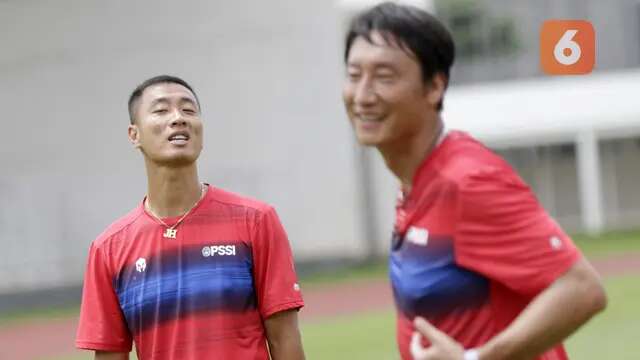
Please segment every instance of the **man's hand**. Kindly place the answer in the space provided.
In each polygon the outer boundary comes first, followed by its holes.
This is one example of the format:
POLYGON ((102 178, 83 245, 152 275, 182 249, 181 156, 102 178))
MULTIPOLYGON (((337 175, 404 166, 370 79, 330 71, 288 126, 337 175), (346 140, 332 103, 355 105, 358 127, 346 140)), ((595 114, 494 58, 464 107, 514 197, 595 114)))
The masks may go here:
POLYGON ((414 332, 411 340, 410 349, 412 356, 415 360, 462 360, 464 357, 464 348, 453 339, 429 323, 424 319, 420 317, 416 317, 414 321, 414 325, 417 331, 414 332), (425 349, 421 344, 421 339, 423 335, 432 345, 425 349))

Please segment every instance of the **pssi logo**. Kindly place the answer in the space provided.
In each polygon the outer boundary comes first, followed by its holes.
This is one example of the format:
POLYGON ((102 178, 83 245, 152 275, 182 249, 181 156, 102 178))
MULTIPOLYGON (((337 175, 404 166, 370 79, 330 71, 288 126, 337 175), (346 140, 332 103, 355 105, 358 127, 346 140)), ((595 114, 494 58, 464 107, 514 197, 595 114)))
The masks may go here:
POLYGON ((236 256, 236 249, 235 245, 213 245, 211 246, 206 246, 202 248, 202 253, 203 257, 222 256, 236 256))

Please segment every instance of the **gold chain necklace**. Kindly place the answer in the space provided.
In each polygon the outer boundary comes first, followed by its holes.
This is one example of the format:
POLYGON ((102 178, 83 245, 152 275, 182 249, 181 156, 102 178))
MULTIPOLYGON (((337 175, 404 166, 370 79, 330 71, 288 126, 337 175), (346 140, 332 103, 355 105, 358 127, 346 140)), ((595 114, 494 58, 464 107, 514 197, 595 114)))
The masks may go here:
POLYGON ((155 220, 166 228, 163 234, 164 238, 176 239, 177 233, 178 230, 176 228, 191 212, 200 202, 204 196, 205 188, 204 184, 201 184, 201 194, 199 199, 194 204, 175 224, 171 226, 167 225, 164 221, 153 212, 149 206, 148 197, 147 198, 145 204, 148 212, 155 220))

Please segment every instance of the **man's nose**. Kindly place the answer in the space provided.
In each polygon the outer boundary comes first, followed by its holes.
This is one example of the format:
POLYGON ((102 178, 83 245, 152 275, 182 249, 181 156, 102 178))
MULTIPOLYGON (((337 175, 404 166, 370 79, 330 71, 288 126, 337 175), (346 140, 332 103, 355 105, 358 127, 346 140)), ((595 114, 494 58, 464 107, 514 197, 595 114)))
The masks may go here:
POLYGON ((186 125, 186 121, 182 114, 179 110, 175 110, 172 115, 172 119, 170 123, 171 126, 182 126, 186 125))
POLYGON ((364 76, 357 84, 355 89, 354 98, 354 103, 361 105, 365 105, 374 103, 376 99, 376 95, 375 90, 372 83, 370 79, 364 76))

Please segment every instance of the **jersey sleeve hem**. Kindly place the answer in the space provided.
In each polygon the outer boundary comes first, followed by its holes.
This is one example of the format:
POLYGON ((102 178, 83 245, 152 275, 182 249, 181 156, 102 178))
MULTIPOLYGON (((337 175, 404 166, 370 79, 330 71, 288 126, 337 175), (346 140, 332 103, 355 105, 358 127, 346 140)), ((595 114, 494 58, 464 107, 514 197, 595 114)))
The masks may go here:
POLYGON ((292 309, 296 309, 298 310, 303 307, 304 307, 304 301, 300 300, 296 300, 296 301, 289 302, 277 305, 270 307, 263 312, 263 318, 267 318, 279 312, 292 309))
POLYGON ((557 279, 561 277, 568 272, 571 268, 573 266, 582 258, 582 254, 578 251, 574 250, 568 257, 557 266, 550 270, 550 272, 546 278, 547 280, 539 290, 538 292, 540 292, 552 285, 557 279))
POLYGON ((131 346, 128 347, 117 344, 107 343, 94 342, 84 341, 75 341, 76 348, 86 350, 110 351, 117 352, 124 352, 128 353, 132 350, 131 346))

